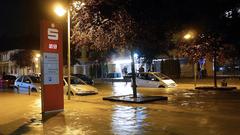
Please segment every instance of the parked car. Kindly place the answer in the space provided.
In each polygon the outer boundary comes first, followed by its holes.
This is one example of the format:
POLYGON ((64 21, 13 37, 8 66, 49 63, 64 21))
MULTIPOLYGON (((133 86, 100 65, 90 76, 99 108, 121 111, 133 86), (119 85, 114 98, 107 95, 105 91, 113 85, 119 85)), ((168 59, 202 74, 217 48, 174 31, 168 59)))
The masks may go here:
MULTIPOLYGON (((98 92, 97 88, 93 87, 94 86, 89 85, 85 82, 79 78, 75 76, 71 76, 70 80, 71 86, 71 94, 74 95, 84 95, 97 94, 98 92)), ((68 91, 68 85, 67 80, 68 82, 68 77, 64 77, 64 93, 67 94, 69 93, 67 93, 68 91)))
POLYGON ((161 88, 176 87, 177 85, 174 81, 167 76, 161 73, 157 72, 146 72, 142 73, 138 73, 136 78, 136 82, 137 86, 150 87, 156 87, 161 88))
POLYGON ((6 75, 2 77, 2 78, 4 82, 5 85, 6 83, 6 87, 14 87, 14 83, 17 77, 13 75, 6 75))
POLYGON ((74 74, 71 76, 75 76, 79 78, 85 82, 90 85, 93 85, 94 84, 94 80, 87 76, 82 74, 74 74))
POLYGON ((41 88, 40 79, 41 78, 29 75, 23 75, 21 76, 20 76, 15 80, 14 87, 18 88, 18 86, 20 90, 27 90, 30 86, 31 91, 34 92, 41 92, 41 88))

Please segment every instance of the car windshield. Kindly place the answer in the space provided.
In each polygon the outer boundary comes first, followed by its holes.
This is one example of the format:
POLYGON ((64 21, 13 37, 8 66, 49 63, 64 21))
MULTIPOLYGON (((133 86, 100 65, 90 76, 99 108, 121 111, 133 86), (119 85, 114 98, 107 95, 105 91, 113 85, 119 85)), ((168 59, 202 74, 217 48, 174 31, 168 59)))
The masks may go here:
MULTIPOLYGON (((71 84, 78 84, 85 85, 85 81, 84 83, 80 78, 75 77, 71 77, 71 78, 70 82, 71 80, 71 84)), ((68 82, 68 78, 66 76, 65 78, 66 82, 68 82)))
POLYGON ((40 82, 40 77, 29 76, 33 83, 40 83, 41 81, 40 82))
POLYGON ((161 73, 155 73, 153 74, 162 79, 171 79, 169 77, 161 73))

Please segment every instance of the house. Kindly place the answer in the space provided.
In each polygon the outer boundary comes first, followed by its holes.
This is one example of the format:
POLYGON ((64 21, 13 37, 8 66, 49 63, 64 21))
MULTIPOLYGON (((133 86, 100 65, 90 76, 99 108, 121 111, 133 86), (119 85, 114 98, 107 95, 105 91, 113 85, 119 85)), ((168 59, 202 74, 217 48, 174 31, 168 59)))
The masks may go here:
POLYGON ((27 67, 21 68, 20 67, 16 65, 14 61, 11 61, 11 56, 15 53, 20 52, 18 51, 23 51, 23 49, 13 49, 15 50, 3 51, 5 52, 0 52, 0 73, 1 75, 5 73, 5 74, 9 74, 17 76, 19 75, 28 74, 37 74, 41 72, 40 67, 40 51, 38 50, 32 50, 33 59, 32 61, 32 65, 31 67, 27 67))

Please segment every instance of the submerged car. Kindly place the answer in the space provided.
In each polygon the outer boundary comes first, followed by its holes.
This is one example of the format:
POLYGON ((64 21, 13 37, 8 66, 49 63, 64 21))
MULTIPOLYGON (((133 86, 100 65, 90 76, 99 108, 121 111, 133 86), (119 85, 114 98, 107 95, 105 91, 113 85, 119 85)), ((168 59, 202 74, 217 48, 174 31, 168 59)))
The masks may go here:
POLYGON ((20 76, 15 80, 14 87, 19 88, 21 90, 28 90, 30 88, 31 91, 34 92, 41 92, 41 87, 40 78, 38 77, 33 76, 29 75, 24 75, 20 76))
POLYGON ((73 74, 73 76, 75 76, 79 78, 85 82, 90 85, 93 85, 94 84, 94 80, 87 76, 82 74, 73 74))
POLYGON ((171 79, 167 76, 159 72, 144 72, 142 73, 137 74, 136 81, 137 86, 148 87, 164 88, 175 87, 178 85, 171 79))
MULTIPOLYGON (((85 82, 79 78, 74 76, 71 76, 70 80, 71 86, 71 95, 88 95, 97 94, 98 92, 97 88, 93 87, 94 86, 89 85, 85 82)), ((67 94, 68 94, 68 77, 64 77, 64 93, 67 94)))

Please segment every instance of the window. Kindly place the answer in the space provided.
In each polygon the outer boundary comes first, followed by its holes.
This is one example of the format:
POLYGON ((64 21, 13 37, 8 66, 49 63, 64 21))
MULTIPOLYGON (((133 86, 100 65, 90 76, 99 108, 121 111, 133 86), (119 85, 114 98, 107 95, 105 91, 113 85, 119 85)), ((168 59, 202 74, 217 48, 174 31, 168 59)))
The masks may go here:
MULTIPOLYGON (((71 77, 70 82, 72 84, 77 84, 84 85, 87 84, 80 79, 76 77, 71 77)), ((68 78, 67 77, 63 78, 65 79, 68 84, 68 78)))
POLYGON ((22 82, 22 78, 24 77, 20 77, 17 81, 18 82, 22 82))
POLYGON ((40 77, 30 76, 29 76, 31 79, 33 83, 40 83, 41 81, 40 77))
POLYGON ((31 81, 28 77, 24 77, 23 82, 26 83, 31 83, 31 81))

